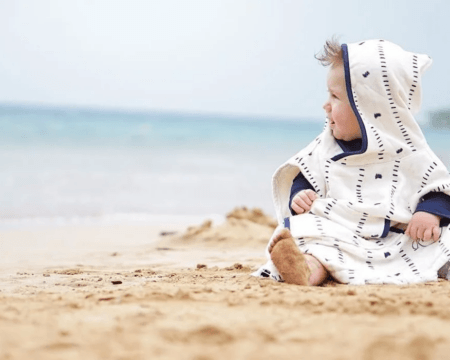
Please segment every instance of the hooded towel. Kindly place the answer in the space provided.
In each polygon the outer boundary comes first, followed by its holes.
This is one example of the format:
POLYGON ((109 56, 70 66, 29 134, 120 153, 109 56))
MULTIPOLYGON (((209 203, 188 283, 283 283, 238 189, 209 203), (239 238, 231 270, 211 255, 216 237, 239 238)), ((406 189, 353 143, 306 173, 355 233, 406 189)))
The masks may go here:
MULTIPOLYGON (((423 196, 431 192, 442 192, 450 196, 450 176, 446 168, 429 147, 414 117, 421 107, 421 75, 433 63, 429 56, 406 51, 397 45, 384 40, 370 40, 364 42, 342 45, 346 87, 349 100, 361 128, 362 146, 358 151, 344 152, 334 137, 327 122, 323 132, 304 149, 278 168, 273 177, 273 199, 279 224, 274 236, 287 222, 301 252, 314 255, 326 268, 335 279, 343 283, 357 284, 372 283, 411 283, 436 280, 438 269, 450 259, 450 233, 443 227, 439 241, 414 241, 402 233, 390 231, 391 227, 409 222, 423 196), (300 171, 310 183, 318 196, 308 214, 291 216, 289 205, 292 182, 300 171)), ((282 280, 270 259, 267 264, 253 274, 282 280)))

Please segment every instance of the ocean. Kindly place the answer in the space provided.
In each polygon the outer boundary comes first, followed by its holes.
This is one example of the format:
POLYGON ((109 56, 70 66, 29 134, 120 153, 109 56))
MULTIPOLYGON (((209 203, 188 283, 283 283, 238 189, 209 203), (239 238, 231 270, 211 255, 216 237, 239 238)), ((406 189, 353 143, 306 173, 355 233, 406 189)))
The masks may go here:
MULTIPOLYGON (((156 222, 174 218, 222 216, 237 206, 258 207, 274 216, 271 195, 271 176, 278 166, 315 138, 324 126, 320 119, 302 119, 292 120, 167 113, 114 112, 68 108, 33 108, 2 106, 0 112, 0 229, 13 229, 41 225, 56 225, 105 222, 114 223, 125 221, 156 222)), ((425 128, 424 132, 432 148, 448 167, 450 163, 448 147, 449 131, 425 128)))

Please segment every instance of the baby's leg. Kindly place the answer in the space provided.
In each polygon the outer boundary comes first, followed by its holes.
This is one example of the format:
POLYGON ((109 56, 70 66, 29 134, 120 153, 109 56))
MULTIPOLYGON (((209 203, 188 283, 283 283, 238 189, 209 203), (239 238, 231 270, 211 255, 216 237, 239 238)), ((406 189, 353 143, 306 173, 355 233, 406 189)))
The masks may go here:
POLYGON ((290 283, 300 285, 320 285, 327 277, 328 273, 318 260, 313 257, 313 256, 301 253, 294 241, 293 237, 288 229, 283 229, 273 240, 269 248, 269 252, 271 255, 271 259, 286 283, 290 283))

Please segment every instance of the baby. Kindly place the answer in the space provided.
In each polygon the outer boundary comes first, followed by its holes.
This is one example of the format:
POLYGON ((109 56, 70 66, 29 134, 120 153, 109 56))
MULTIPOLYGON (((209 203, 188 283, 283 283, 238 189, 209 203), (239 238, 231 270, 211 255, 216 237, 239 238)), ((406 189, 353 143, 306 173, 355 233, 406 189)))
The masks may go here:
POLYGON ((450 176, 446 168, 431 150, 413 116, 421 106, 421 75, 432 63, 428 56, 405 51, 396 45, 384 40, 373 40, 341 46, 336 40, 326 41, 323 54, 317 57, 325 66, 331 65, 327 76, 328 98, 323 106, 327 116, 325 129, 314 141, 278 169, 273 178, 273 196, 279 224, 267 247, 268 262, 253 274, 300 285, 319 285, 330 275, 339 282, 354 284, 377 283, 413 283, 436 280, 439 269, 450 259, 450 233, 447 226, 450 222, 450 176))

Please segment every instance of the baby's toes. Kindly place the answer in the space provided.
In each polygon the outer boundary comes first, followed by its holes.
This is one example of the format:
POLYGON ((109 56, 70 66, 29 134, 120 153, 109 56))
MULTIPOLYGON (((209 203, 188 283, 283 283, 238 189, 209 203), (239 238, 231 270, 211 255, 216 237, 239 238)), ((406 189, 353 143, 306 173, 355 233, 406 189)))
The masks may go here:
POLYGON ((289 229, 285 228, 281 230, 279 234, 275 237, 273 242, 274 244, 284 239, 287 239, 292 237, 292 236, 289 229))
POLYGON ((280 241, 284 239, 288 239, 293 237, 292 236, 289 230, 285 228, 281 230, 280 233, 275 236, 269 246, 269 253, 271 253, 275 245, 280 241))

